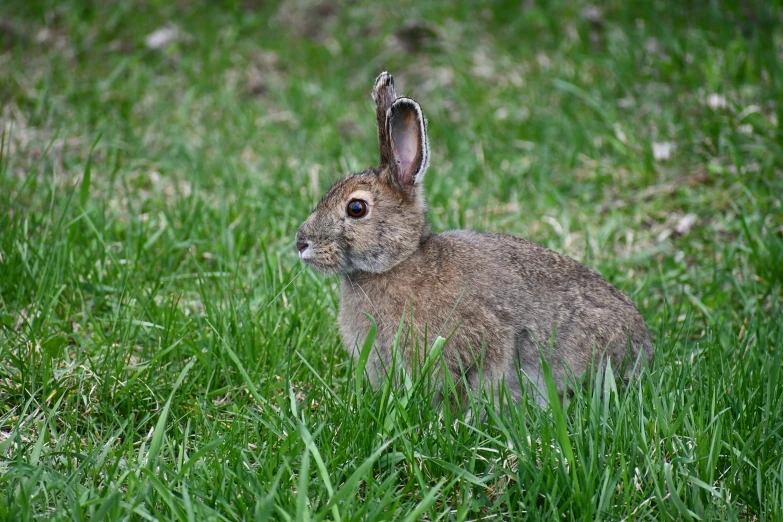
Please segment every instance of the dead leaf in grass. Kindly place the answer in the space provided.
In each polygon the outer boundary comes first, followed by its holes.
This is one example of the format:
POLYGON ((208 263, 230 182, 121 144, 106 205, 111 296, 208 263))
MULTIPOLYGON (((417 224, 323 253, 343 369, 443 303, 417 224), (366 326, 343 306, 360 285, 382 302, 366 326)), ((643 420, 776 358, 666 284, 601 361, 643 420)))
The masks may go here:
POLYGON ((180 40, 186 39, 187 35, 180 30, 176 25, 168 24, 157 29, 145 37, 145 44, 148 49, 153 50, 161 50, 180 40))
POLYGON ((23 42, 25 40, 22 34, 7 20, 0 18, 0 48, 11 49, 16 43, 23 42))
POLYGON ((674 227, 675 232, 680 235, 685 235, 689 233, 692 227, 696 222, 698 218, 697 214, 689 213, 684 216, 678 220, 674 227))
POLYGON ((714 110, 722 109, 727 107, 728 103, 725 97, 721 95, 716 93, 712 93, 706 98, 706 102, 707 106, 714 110))
POLYGON ((670 142, 661 142, 663 143, 652 142, 652 148, 653 156, 656 161, 664 161, 669 160, 674 149, 674 144, 670 142))
POLYGON ((438 35, 434 28, 428 22, 421 20, 409 20, 395 31, 395 37, 404 50, 409 53, 413 53, 425 50, 431 49, 435 47, 438 35))

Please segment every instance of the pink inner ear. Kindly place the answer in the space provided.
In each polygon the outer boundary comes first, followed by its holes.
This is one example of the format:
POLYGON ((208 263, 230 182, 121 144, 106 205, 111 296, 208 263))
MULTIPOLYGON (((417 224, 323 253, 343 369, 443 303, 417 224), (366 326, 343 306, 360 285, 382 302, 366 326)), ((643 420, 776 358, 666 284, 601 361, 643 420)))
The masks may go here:
POLYGON ((405 184, 412 184, 414 180, 413 178, 412 165, 417 155, 419 143, 418 130, 415 115, 411 114, 406 114, 403 121, 392 130, 392 144, 394 159, 397 164, 401 182, 405 184))
POLYGON ((395 142, 393 146, 394 150, 394 156, 396 160, 400 173, 406 174, 410 168, 415 152, 406 151, 403 146, 403 151, 400 151, 395 142))

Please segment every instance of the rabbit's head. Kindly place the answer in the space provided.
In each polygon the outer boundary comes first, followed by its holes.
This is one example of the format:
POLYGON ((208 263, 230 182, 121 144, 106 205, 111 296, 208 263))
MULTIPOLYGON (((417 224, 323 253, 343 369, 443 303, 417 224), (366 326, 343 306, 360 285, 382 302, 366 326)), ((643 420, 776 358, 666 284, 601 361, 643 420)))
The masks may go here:
POLYGON ((357 272, 383 273, 405 259, 418 249, 422 238, 427 233, 426 210, 422 182, 430 158, 426 129, 426 121, 419 105, 412 98, 396 97, 392 76, 384 72, 376 80, 372 93, 376 109, 380 163, 378 167, 345 177, 329 190, 297 232, 296 243, 300 258, 320 272, 327 274, 349 274, 357 272))

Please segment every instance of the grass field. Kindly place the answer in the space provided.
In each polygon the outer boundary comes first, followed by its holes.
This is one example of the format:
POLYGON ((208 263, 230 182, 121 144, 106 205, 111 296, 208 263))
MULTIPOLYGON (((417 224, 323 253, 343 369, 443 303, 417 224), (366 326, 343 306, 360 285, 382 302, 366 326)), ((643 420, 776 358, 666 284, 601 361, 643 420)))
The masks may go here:
POLYGON ((706 2, 686 10, 679 2, 606 2, 597 10, 577 1, 378 5, 299 0, 281 6, 265 2, 108 2, 19 0, 0 2, 0 520, 504 520, 783 520, 783 7, 780 2, 706 2), (566 408, 544 409, 527 400, 508 411, 468 416, 434 409, 417 378, 391 390, 370 391, 342 350, 335 323, 339 281, 307 270, 295 255, 294 233, 325 189, 340 176, 375 164, 377 155, 370 87, 377 74, 386 68, 396 76, 398 91, 418 99, 428 116, 432 156, 426 183, 435 230, 463 227, 519 235, 569 255, 595 269, 637 302, 654 336, 656 353, 651 372, 616 395, 611 375, 594 375, 606 386, 579 388, 566 408))

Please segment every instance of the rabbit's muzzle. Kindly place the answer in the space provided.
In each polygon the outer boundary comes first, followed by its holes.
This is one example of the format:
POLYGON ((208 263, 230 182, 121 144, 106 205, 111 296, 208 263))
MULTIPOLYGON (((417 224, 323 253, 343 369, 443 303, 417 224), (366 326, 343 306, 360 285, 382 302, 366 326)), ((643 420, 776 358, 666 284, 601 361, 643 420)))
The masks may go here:
POLYGON ((306 263, 318 271, 325 274, 334 274, 342 272, 341 268, 342 266, 340 250, 333 238, 315 234, 309 225, 310 221, 308 220, 301 226, 297 232, 295 240, 299 258, 306 263))

